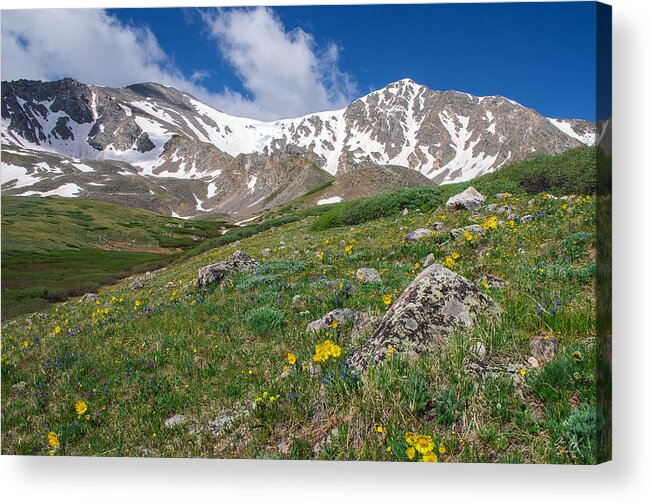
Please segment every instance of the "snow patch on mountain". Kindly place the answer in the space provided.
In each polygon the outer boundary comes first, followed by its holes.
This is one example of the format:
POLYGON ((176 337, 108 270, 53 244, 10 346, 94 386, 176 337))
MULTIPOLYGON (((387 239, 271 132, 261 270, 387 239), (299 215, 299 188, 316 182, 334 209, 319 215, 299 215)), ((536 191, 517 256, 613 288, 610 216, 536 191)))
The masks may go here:
POLYGON ((573 126, 572 121, 567 120, 563 119, 547 118, 549 122, 564 133, 586 145, 591 146, 595 144, 595 135, 594 131, 590 131, 586 130, 577 132, 573 126))

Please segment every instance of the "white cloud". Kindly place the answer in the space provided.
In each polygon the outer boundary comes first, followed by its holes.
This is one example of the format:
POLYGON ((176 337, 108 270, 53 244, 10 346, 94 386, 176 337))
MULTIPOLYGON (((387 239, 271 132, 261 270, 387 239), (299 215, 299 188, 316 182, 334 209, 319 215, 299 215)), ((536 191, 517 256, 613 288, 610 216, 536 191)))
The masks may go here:
POLYGON ((317 110, 326 110, 347 105, 354 88, 348 75, 338 70, 338 47, 332 44, 324 50, 319 50, 311 35, 302 30, 286 31, 278 17, 268 8, 251 9, 221 10, 215 15, 206 14, 202 17, 207 22, 220 50, 253 98, 250 100, 235 92, 227 92, 223 99, 235 101, 239 110, 246 110, 248 115, 276 117, 280 115, 296 116, 317 110))
POLYGON ((203 13, 202 18, 223 57, 231 64, 251 98, 228 88, 222 93, 212 93, 199 83, 208 74, 201 68, 187 77, 172 63, 171 59, 161 48, 155 36, 149 29, 126 24, 102 10, 81 9, 69 10, 38 10, 6 11, 2 12, 2 59, 1 72, 3 80, 26 79, 51 80, 69 75, 83 82, 111 86, 122 86, 138 82, 153 81, 172 86, 195 95, 200 99, 228 113, 264 119, 294 116, 347 105, 354 89, 349 77, 338 69, 338 48, 334 45, 321 49, 317 47, 312 36, 301 30, 287 32, 272 10, 264 8, 252 9, 226 9, 203 13))

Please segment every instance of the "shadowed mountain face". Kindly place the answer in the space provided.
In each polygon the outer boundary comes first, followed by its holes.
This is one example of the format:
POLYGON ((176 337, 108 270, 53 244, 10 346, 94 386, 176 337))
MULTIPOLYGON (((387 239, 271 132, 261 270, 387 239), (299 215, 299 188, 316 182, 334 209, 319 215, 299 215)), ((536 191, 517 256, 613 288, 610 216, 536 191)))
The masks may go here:
MULTIPOLYGON (((183 216, 196 216, 210 213, 225 214, 240 220, 314 191, 336 177, 362 170, 384 174, 376 179, 390 181, 393 189, 396 181, 381 165, 396 165, 414 170, 434 183, 465 181, 513 162, 540 155, 555 154, 580 145, 594 143, 594 124, 585 121, 549 119, 502 96, 480 97, 454 91, 433 91, 406 78, 353 102, 345 109, 308 115, 304 117, 267 122, 229 116, 178 90, 151 82, 118 89, 86 85, 68 78, 57 82, 20 81, 2 82, 2 189, 4 194, 57 194, 124 202, 130 205, 183 216)), ((372 191, 387 190, 377 183, 364 187, 363 179, 356 180, 356 192, 367 195, 372 191)))

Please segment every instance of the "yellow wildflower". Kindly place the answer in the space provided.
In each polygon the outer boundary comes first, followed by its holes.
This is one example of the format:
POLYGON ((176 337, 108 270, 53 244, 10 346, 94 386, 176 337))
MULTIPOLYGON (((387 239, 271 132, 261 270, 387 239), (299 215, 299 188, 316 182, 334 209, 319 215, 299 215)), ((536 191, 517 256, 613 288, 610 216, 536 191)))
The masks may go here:
POLYGON ((48 441, 49 445, 56 449, 57 448, 59 447, 60 443, 58 435, 55 432, 51 431, 48 435, 48 441))
POLYGON ((443 263, 443 265, 449 268, 453 268, 456 262, 452 257, 448 256, 449 257, 446 257, 443 263))
POLYGON ((438 462, 438 458, 437 455, 431 452, 430 452, 423 454, 422 459, 423 462, 434 462, 434 463, 438 462))
POLYGON ((331 324, 331 325, 333 329, 337 329, 338 325, 338 321, 337 320, 333 320, 331 324))
POLYGON ((441 454, 445 454, 446 452, 446 450, 444 446, 442 444, 438 449, 439 453, 441 454))
POLYGON ((376 429, 378 433, 382 433, 383 431, 383 427, 381 426, 377 426, 376 429))
POLYGON ((405 439, 407 443, 409 446, 413 446, 414 445, 416 440, 416 436, 411 432, 409 431, 405 433, 405 439))
POLYGON ((472 234, 467 231, 464 231, 463 235, 467 241, 471 241, 473 238, 472 234))
POLYGON ((387 294, 386 294, 382 296, 383 303, 387 306, 391 305, 392 299, 391 295, 387 294))
POLYGON ((56 326, 54 330, 55 335, 56 334, 60 333, 61 329, 61 327, 60 326, 56 326))
POLYGON ((431 436, 425 435, 419 435, 415 437, 414 446, 417 451, 422 454, 427 454, 425 453, 431 452, 434 447, 434 444, 432 440, 431 436))
POLYGON ((414 460, 413 459, 415 456, 416 452, 414 448, 413 447, 409 447, 406 451, 406 454, 410 460, 414 460))
POLYGON ((138 307, 142 304, 141 303, 140 300, 136 300, 135 302, 135 306, 138 307))
POLYGON ((296 358, 295 354, 291 353, 288 353, 287 356, 287 360, 290 365, 294 365, 296 362, 296 358))
POLYGON ((87 410, 87 406, 84 401, 80 400, 78 400, 75 405, 75 409, 78 415, 80 415, 84 414, 87 410))
POLYGON ((460 258, 460 254, 457 252, 452 252, 451 257, 455 260, 459 259, 460 258))
POLYGON ((482 223, 482 227, 487 230, 490 229, 496 229, 498 226, 497 216, 492 216, 482 223))

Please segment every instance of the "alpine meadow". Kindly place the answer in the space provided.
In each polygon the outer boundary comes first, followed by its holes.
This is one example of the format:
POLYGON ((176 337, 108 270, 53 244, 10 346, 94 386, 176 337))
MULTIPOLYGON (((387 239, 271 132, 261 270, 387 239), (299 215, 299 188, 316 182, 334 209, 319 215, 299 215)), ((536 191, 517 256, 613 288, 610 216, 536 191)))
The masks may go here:
MULTIPOLYGON (((216 76, 185 78, 185 31, 178 38, 178 68, 169 71, 174 60, 137 80, 121 82, 91 77, 63 66, 55 73, 15 75, 5 70, 12 53, 3 55, 2 110, 1 144, 2 332, 1 337, 2 455, 20 455, 488 463, 597 464, 610 458, 610 221, 611 119, 598 117, 556 118, 504 96, 432 89, 438 80, 401 78, 380 88, 344 73, 358 53, 318 50, 321 38, 349 40, 313 21, 314 36, 293 25, 292 8, 200 10, 194 23, 210 23, 206 43, 217 44, 223 63, 242 83, 242 92, 225 78, 221 95, 209 86, 216 76), (253 71, 290 72, 280 57, 271 68, 255 52, 256 30, 266 34, 266 56, 279 36, 298 73, 304 53, 321 61, 306 66, 319 77, 307 93, 303 88, 305 76, 287 82, 273 101, 263 99, 276 88, 271 74, 258 89, 253 71), (241 33, 232 31, 246 22, 252 27, 241 33)), ((141 9, 119 11, 53 11, 55 16, 87 15, 127 32, 156 10, 183 26, 181 9, 141 9)), ((21 16, 38 16, 39 11, 3 12, 2 37, 23 37, 25 55, 41 34, 20 33, 21 16)), ((168 42, 152 16, 146 32, 166 48, 168 42)), ((468 81, 468 89, 480 89, 483 81, 468 81)), ((398 16, 411 11, 405 6, 393 6, 398 16)))

